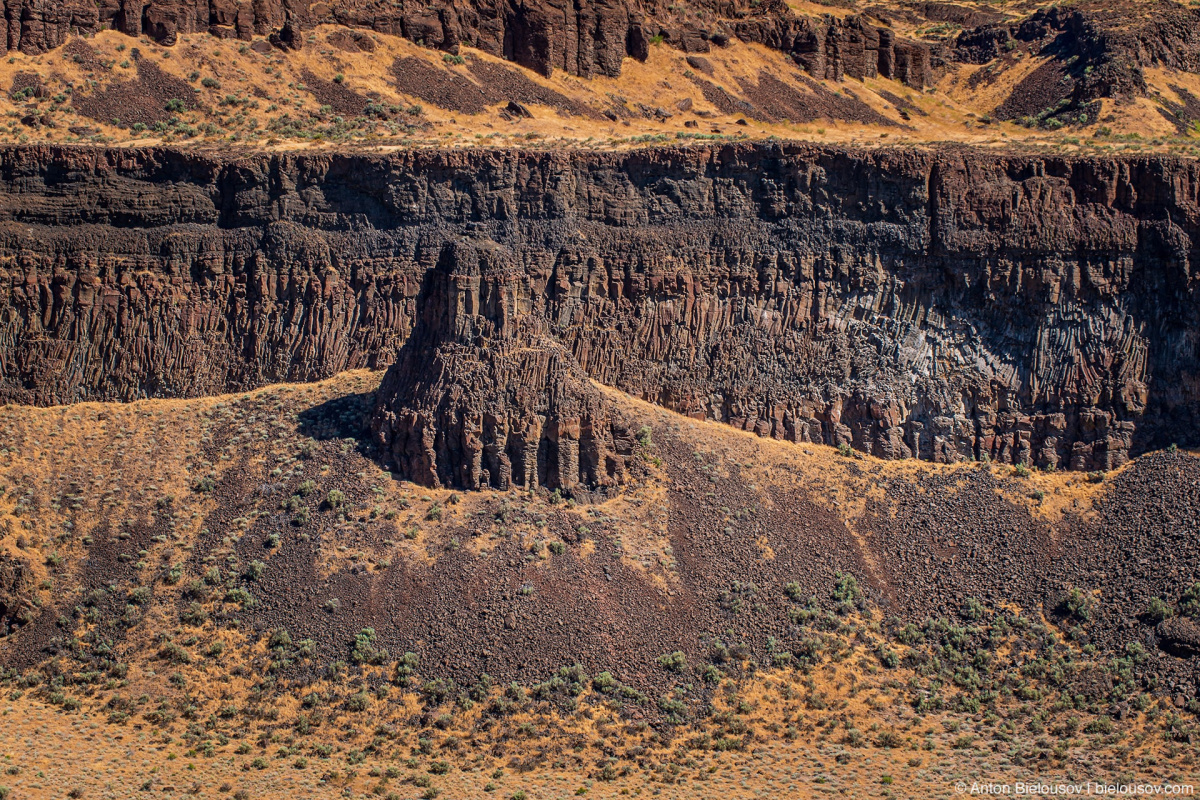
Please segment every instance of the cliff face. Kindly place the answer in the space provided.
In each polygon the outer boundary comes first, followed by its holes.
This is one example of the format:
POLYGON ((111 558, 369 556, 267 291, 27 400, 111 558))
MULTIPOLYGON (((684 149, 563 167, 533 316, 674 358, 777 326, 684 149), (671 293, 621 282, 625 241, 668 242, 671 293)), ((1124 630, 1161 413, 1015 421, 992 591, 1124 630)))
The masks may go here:
POLYGON ((562 486, 619 482, 626 431, 609 418, 586 377, 688 414, 714 418, 766 436, 853 446, 884 457, 977 458, 1077 469, 1110 468, 1147 446, 1195 443, 1200 419, 1200 269, 1194 263, 1199 220, 1200 165, 1167 158, 1071 159, 972 152, 849 151, 800 145, 764 144, 623 153, 410 152, 390 156, 266 155, 224 160, 166 150, 104 151, 31 148, 0 151, 0 399, 29 403, 213 393, 397 362, 382 391, 374 429, 393 461, 416 480, 467 486, 537 481, 562 486), (532 432, 524 445, 544 453, 516 469, 514 426, 532 432))
POLYGON ((386 4, 362 0, 334 3, 293 4, 287 0, 13 0, 3 0, 8 36, 0 39, 1 50, 41 53, 64 44, 69 36, 111 29, 133 36, 146 35, 164 45, 173 45, 181 34, 208 32, 218 37, 248 40, 263 35, 284 50, 304 47, 303 28, 323 24, 335 24, 400 36, 430 47, 456 53, 460 45, 474 47, 548 75, 556 69, 583 77, 619 75, 625 56, 645 60, 652 41, 660 40, 685 52, 707 52, 736 38, 767 45, 792 54, 815 78, 884 75, 922 88, 931 78, 929 45, 898 38, 890 30, 865 23, 859 18, 797 17, 782 0, 693 3, 686 7, 649 0, 586 0, 571 4, 546 0, 442 0, 432 3, 403 0, 386 4))

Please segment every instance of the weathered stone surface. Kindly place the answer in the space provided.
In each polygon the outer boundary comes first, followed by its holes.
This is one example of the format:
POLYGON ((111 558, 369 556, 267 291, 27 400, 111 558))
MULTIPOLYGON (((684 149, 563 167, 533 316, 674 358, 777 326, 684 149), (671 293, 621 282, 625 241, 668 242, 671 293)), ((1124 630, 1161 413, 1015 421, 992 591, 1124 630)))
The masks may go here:
POLYGON ((1154 68, 1192 72, 1200 70, 1200 10, 1166 0, 1139 4, 1135 7, 1095 0, 1084 0, 1078 3, 1041 9, 1025 18, 1002 24, 992 21, 963 31, 957 39, 954 55, 960 62, 985 64, 1014 51, 1048 57, 1048 62, 1015 85, 1008 100, 996 108, 996 115, 1004 119, 1052 114, 1067 122, 1096 122, 1099 98, 1132 98, 1146 95, 1145 68, 1154 68))
POLYGON ((418 483, 433 486, 451 485, 472 489, 543 485, 551 489, 601 488, 622 482, 635 439, 628 426, 612 419, 611 408, 570 354, 551 334, 542 296, 536 294, 530 275, 516 266, 512 254, 489 239, 448 243, 419 300, 420 318, 379 392, 381 402, 371 426, 383 449, 391 454, 396 469, 418 483))
POLYGON ((737 22, 733 28, 736 36, 744 41, 757 42, 787 52, 814 78, 838 80, 848 77, 859 79, 878 76, 895 79, 918 88, 928 85, 934 78, 929 45, 899 38, 892 31, 867 24, 859 17, 798 17, 785 11, 785 4, 779 0, 767 5, 773 13, 757 14, 737 22))
POLYGON ((798 17, 780 0, 761 4, 701 2, 705 24, 697 24, 691 7, 662 7, 633 0, 584 0, 575 4, 556 0, 443 0, 434 4, 405 0, 385 6, 370 2, 318 3, 297 7, 274 0, 235 3, 230 0, 103 0, 91 4, 70 0, 4 0, 8 24, 7 49, 39 54, 59 46, 73 33, 86 35, 109 27, 134 36, 144 34, 167 46, 175 43, 179 35, 206 31, 223 38, 249 39, 265 35, 283 50, 303 47, 300 29, 322 24, 335 24, 400 36, 451 53, 461 45, 472 46, 547 75, 558 69, 581 77, 620 75, 624 57, 646 59, 650 40, 657 37, 686 53, 708 52, 713 45, 724 46, 734 34, 745 41, 758 42, 793 52, 816 78, 883 74, 922 87, 929 79, 929 47, 915 42, 897 42, 886 30, 866 25, 857 17, 847 19, 798 17))
POLYGON ((1184 617, 1175 617, 1161 622, 1157 627, 1156 632, 1160 645, 1169 652, 1184 657, 1200 655, 1200 626, 1192 619, 1184 617))
MULTIPOLYGON (((1146 447, 1196 443, 1200 387, 1195 331, 1200 328, 1198 260, 1200 164, 1163 157, 1073 158, 968 151, 860 151, 771 143, 622 153, 408 152, 387 156, 269 155, 225 159, 161 150, 8 149, 0 155, 0 399, 33 403, 207 394, 391 363, 416 324, 427 331, 403 349, 405 363, 454 366, 446 385, 397 387, 414 376, 390 375, 390 413, 438 411, 436 416, 390 426, 437 439, 447 421, 496 407, 510 426, 553 411, 539 392, 587 377, 687 414, 721 420, 765 436, 852 446, 887 458, 974 459, 1088 470, 1115 467, 1146 447), (508 292, 522 299, 519 322, 471 310, 469 334, 428 321, 450 295, 434 281, 458 280, 459 253, 486 252, 490 241, 501 256, 468 259, 484 293, 508 292), (460 402, 448 386, 474 386, 460 402)), ((468 486, 483 478, 460 448, 443 460, 435 447, 431 477, 468 486)), ((615 479, 606 464, 591 484, 615 479)))

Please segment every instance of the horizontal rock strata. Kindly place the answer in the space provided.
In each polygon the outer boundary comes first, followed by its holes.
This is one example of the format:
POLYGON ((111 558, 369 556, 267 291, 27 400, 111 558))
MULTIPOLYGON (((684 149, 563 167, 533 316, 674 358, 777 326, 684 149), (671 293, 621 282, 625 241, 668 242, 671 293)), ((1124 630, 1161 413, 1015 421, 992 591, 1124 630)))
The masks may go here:
MULTIPOLYGON (((792 143, 617 152, 416 151, 380 156, 278 154, 222 158, 164 150, 95 150, 36 147, 0 150, 0 399, 25 403, 209 394, 282 381, 309 380, 358 366, 455 364, 438 387, 398 367, 388 379, 389 425, 419 443, 455 424, 424 480, 464 486, 526 480, 532 461, 515 468, 513 427, 556 415, 547 398, 557 386, 595 380, 676 410, 781 439, 844 444, 888 458, 979 459, 1086 470, 1112 468, 1145 448, 1197 442, 1199 271, 1196 258, 1200 169, 1194 162, 1164 157, 1086 158, 981 153, 963 149, 850 151, 792 143), (479 281, 469 312, 449 309, 459 280, 479 281), (520 315, 490 309, 500 296, 519 299, 520 315), (471 398, 442 402, 472 375, 471 398), (396 425, 406 411, 428 413, 436 415, 396 425), (504 409, 487 435, 487 413, 504 409)), ((605 454, 561 480, 603 484, 620 473, 612 422, 596 414, 605 454)), ((572 389, 564 418, 584 420, 591 396, 572 389)), ((414 474, 428 449, 422 444, 397 451, 414 474)))

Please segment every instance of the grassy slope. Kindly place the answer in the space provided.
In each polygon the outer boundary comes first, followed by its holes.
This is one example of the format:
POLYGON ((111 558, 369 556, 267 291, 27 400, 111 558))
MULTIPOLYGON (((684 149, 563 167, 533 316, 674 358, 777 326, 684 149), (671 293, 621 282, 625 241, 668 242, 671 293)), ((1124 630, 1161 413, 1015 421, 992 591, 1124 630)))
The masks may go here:
MULTIPOLYGON (((1132 663, 1091 656, 1033 610, 986 608, 976 620, 929 622, 921 634, 886 620, 874 603, 889 592, 870 577, 877 556, 855 525, 882 479, 922 480, 979 466, 942 466, 845 458, 829 447, 787 445, 674 414, 613 394, 622 409, 654 430, 648 473, 621 495, 597 504, 563 504, 546 495, 480 493, 461 496, 393 481, 355 448, 363 402, 380 377, 364 371, 312 385, 271 387, 243 395, 195 400, 0 409, 1 550, 32 565, 38 603, 55 610, 0 645, 5 661, 27 661, 3 688, 0 784, 19 797, 50 797, 78 787, 88 796, 125 796, 148 781, 157 790, 243 791, 253 797, 340 796, 344 788, 395 796, 536 797, 645 795, 749 797, 761 791, 952 796, 954 780, 1109 776, 1183 781, 1196 776, 1193 719, 1126 678, 1132 663), (311 545, 313 570, 323 579, 359 572, 381 582, 397 570, 421 571, 472 554, 474 570, 523 552, 522 584, 551 595, 561 574, 582 576, 565 591, 585 592, 588 565, 609 555, 617 582, 658 596, 687 591, 693 566, 672 516, 690 514, 688 459, 720 497, 758 497, 765 515, 782 486, 813 505, 781 512, 844 522, 846 551, 825 543, 837 566, 872 583, 865 599, 825 578, 786 604, 790 635, 766 651, 754 642, 755 609, 734 610, 698 651, 691 646, 680 672, 654 665, 639 678, 636 646, 619 660, 588 664, 589 677, 532 670, 522 689, 474 684, 437 698, 434 642, 402 641, 377 659, 369 642, 352 651, 358 612, 348 606, 328 614, 355 620, 328 639, 294 627, 288 641, 272 637, 272 573, 288 571, 295 547, 311 545), (263 496, 252 490, 272 480, 291 485, 313 480, 309 519, 283 527, 280 547, 263 546, 257 538, 275 516, 304 516, 284 492, 263 496), (30 662, 20 643, 65 637, 82 640, 81 656, 30 662), (395 661, 408 647, 431 655, 399 681, 395 661), (554 545, 582 524, 590 530, 560 553, 554 545), (336 489, 347 498, 337 510, 314 502, 336 489), (631 683, 627 693, 597 677, 604 669, 631 683), (1086 687, 1098 668, 1106 676, 1099 694, 1086 687), (263 576, 247 581, 252 558, 263 562, 263 576), (482 511, 488 525, 466 535, 482 511), (195 490, 206 475, 215 488, 195 490)), ((1078 476, 1038 474, 1018 481, 1003 473, 996 497, 1054 524, 1066 513, 1086 515, 1105 489, 1078 476)), ((770 529, 739 534, 750 505, 726 514, 726 533, 760 570, 789 557, 785 538, 770 529)), ((735 587, 723 602, 772 605, 782 600, 765 581, 756 593, 735 587)), ((643 613, 633 606, 607 609, 609 626, 643 613)), ((403 610, 381 596, 380 629, 403 610)), ((301 603, 304 586, 289 586, 283 603, 301 603)), ((671 651, 670 638, 651 644, 650 655, 671 651)))
MULTIPOLYGON (((821 101, 812 100, 821 118, 803 123, 747 111, 724 112, 706 98, 694 78, 710 81, 741 103, 750 97, 741 82, 757 83, 763 73, 811 96, 790 59, 765 47, 736 43, 705 55, 714 75, 697 74, 680 51, 657 45, 645 64, 627 58, 620 78, 579 79, 559 72, 549 79, 479 52, 464 49, 465 57, 499 65, 592 111, 595 116, 565 115, 526 99, 532 119, 502 117, 503 99, 475 115, 444 107, 398 87, 392 68, 396 58, 416 58, 462 80, 479 82, 466 65, 443 62, 443 55, 395 37, 374 34, 375 52, 346 52, 326 42, 334 27, 327 26, 308 32, 309 43, 301 53, 258 52, 243 43, 218 40, 205 34, 186 35, 170 49, 110 31, 43 55, 12 54, 0 63, 0 140, 12 142, 101 143, 126 145, 229 146, 281 149, 355 145, 388 148, 423 146, 494 146, 620 148, 702 139, 779 138, 866 145, 883 141, 922 145, 949 141, 988 147, 1038 146, 1064 152, 1155 149, 1192 153, 1193 138, 1180 134, 1154 107, 1162 101, 1179 101, 1173 86, 1197 88, 1195 76, 1151 70, 1148 75, 1152 96, 1130 103, 1103 102, 1104 127, 1047 131, 990 121, 989 115, 1043 58, 1010 59, 994 68, 995 76, 981 87, 968 79, 982 67, 956 64, 926 93, 886 79, 819 83, 864 112, 881 114, 891 125, 828 118, 821 101), (131 130, 128 122, 113 124, 126 109, 99 104, 104 113, 84 116, 75 105, 115 84, 136 79, 135 47, 141 58, 196 90, 189 110, 167 113, 168 96, 157 97, 167 127, 131 130), (330 108, 308 75, 395 110, 386 120, 330 108), (13 94, 33 74, 47 87, 42 97, 13 94), (621 118, 613 122, 598 114, 615 110, 621 118), (907 120, 893 102, 908 103, 907 120), (656 117, 653 109, 666 110, 670 118, 656 117), (679 101, 691 101, 691 109, 680 111, 679 101)), ((923 26, 906 32, 911 35, 944 36, 923 26)))

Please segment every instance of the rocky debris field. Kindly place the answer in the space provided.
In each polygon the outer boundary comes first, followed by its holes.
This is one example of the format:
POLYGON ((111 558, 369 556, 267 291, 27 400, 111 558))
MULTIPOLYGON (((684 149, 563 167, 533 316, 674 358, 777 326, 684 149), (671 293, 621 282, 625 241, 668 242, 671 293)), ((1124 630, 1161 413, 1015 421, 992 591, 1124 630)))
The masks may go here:
POLYGON ((165 73, 154 63, 138 58, 135 47, 131 54, 137 66, 137 79, 115 82, 103 90, 87 96, 75 103, 78 112, 85 117, 108 123, 115 119, 127 124, 150 127, 192 107, 195 103, 193 89, 187 82, 165 73))
POLYGON ((336 80, 324 80, 310 71, 306 71, 301 75, 304 79, 306 90, 323 106, 328 106, 337 114, 359 115, 364 113, 369 103, 369 99, 347 88, 341 83, 336 80))
POLYGON ((396 60, 391 71, 400 91, 447 110, 469 114, 482 114, 488 106, 502 103, 539 104, 553 108, 563 115, 597 119, 600 115, 595 110, 534 82, 517 71, 494 63, 473 59, 465 63, 465 67, 437 67, 415 56, 396 60))
MULTIPOLYGON (((1200 582, 1200 563, 1192 534, 1200 499, 1200 460, 1182 452, 1151 454, 1097 483, 1080 476, 1019 476, 1007 467, 978 466, 906 468, 757 438, 610 396, 610 410, 639 431, 634 453, 640 465, 617 492, 590 494, 543 488, 462 493, 407 484, 380 470, 364 429, 373 407, 372 376, 294 391, 127 411, 94 433, 63 411, 6 408, 3 424, 11 448, 5 456, 6 607, 38 608, 0 642, 0 659, 27 670, 62 648, 61 617, 98 590, 114 614, 124 603, 111 586, 146 587, 160 614, 237 616, 243 634, 256 638, 280 627, 312 643, 321 657, 300 671, 347 656, 358 632, 370 627, 380 649, 418 654, 426 675, 468 684, 484 672, 499 681, 534 681, 577 662, 593 674, 607 669, 643 691, 665 691, 673 681, 659 659, 676 650, 702 663, 716 634, 761 662, 775 645, 800 636, 794 608, 834 610, 840 576, 853 575, 868 602, 904 623, 962 617, 966 596, 993 608, 1016 607, 1058 623, 1075 641, 1114 654, 1136 641, 1148 652, 1138 675, 1185 702, 1200 692, 1188 624, 1190 588, 1200 582), (64 445, 88 435, 98 461, 71 468, 41 464, 34 440, 46 415, 65 417, 64 445), (192 431, 191 443, 170 442, 170 469, 154 451, 169 445, 152 431, 137 438, 161 443, 137 452, 105 431, 125 430, 139 416, 192 431), (155 468, 173 474, 172 483, 130 495, 129 481, 155 468), (1038 510, 1066 488, 1077 498, 1057 517, 1038 510), (53 597, 31 589, 37 572, 48 568, 59 588, 53 597), (104 498, 85 489, 91 474, 109 485, 104 498), (31 484, 27 476, 52 466, 50 486, 31 484), (855 486, 873 487, 857 506, 855 486)), ((116 614, 88 636, 134 649, 138 626, 116 614)))
MULTIPOLYGON (((196 771, 195 792, 229 779, 271 797, 286 776, 316 792, 434 787, 476 798, 549 774, 612 797, 648 782, 702 796, 777 745, 786 756, 753 781, 878 786, 880 763, 916 796, 944 796, 946 764, 1006 775, 1034 768, 1051 775, 1085 768, 1174 781, 1194 770, 1200 706, 1200 562, 1193 539, 1200 498, 1200 457, 1176 450, 1147 454, 1111 474, 1061 474, 986 463, 942 465, 877 460, 846 449, 782 442, 679 415, 600 387, 592 400, 633 436, 624 482, 602 490, 537 486, 467 491, 419 486, 381 468, 393 455, 373 447, 369 429, 382 374, 364 372, 216 398, 0 410, 0 682, 5 688, 6 731, 21 731, 50 707, 63 724, 86 712, 100 748, 117 741, 142 774, 105 773, 111 785, 175 787, 167 746, 210 767, 196 771), (788 771, 797 753, 819 773, 788 771)), ((19 791, 31 787, 33 755, 11 740, 6 777, 19 791)), ((93 786, 57 761, 36 775, 93 786)))

